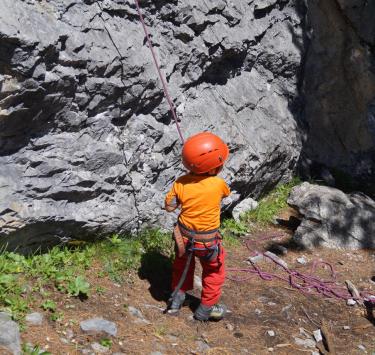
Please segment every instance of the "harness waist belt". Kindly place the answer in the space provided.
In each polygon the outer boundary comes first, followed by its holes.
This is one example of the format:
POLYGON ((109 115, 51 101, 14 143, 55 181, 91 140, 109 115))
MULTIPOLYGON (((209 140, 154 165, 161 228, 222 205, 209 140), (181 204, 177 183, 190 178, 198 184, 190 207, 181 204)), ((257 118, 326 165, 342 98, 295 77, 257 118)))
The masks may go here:
POLYGON ((190 229, 185 226, 179 221, 178 222, 178 226, 181 232, 182 236, 189 239, 190 240, 194 239, 194 242, 199 243, 206 243, 215 241, 220 235, 218 229, 216 229, 208 231, 195 231, 190 229))
POLYGON ((218 239, 222 239, 221 235, 218 229, 207 231, 195 231, 188 228, 178 221, 174 229, 174 239, 176 243, 176 251, 179 257, 182 257, 186 253, 186 249, 185 244, 183 239, 185 238, 194 243, 198 243, 203 244, 214 242, 218 239))

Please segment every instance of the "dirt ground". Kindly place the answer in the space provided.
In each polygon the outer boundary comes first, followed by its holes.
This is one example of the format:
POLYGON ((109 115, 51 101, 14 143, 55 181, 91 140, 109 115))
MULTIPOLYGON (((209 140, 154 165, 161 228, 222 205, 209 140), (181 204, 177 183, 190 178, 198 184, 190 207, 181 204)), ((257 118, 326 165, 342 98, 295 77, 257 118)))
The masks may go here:
MULTIPOLYGON (((177 317, 163 315, 170 277, 170 262, 160 254, 152 263, 145 261, 139 271, 129 273, 126 282, 121 285, 97 276, 99 271, 95 266, 90 273, 90 282, 97 290, 87 300, 56 298, 57 308, 63 312, 63 319, 55 321, 49 320, 49 313, 45 312, 46 319, 42 326, 29 326, 22 334, 23 342, 39 345, 53 354, 95 354, 90 345, 103 339, 104 335, 87 335, 80 330, 79 321, 94 317, 102 317, 116 323, 118 327, 117 337, 111 338, 111 345, 108 353, 141 354, 303 354, 319 354, 319 349, 296 344, 295 337, 304 340, 325 322, 336 354, 375 354, 375 323, 370 310, 359 306, 348 306, 345 301, 316 295, 306 296, 282 281, 277 280, 265 281, 257 276, 243 282, 227 280, 223 290, 222 300, 231 312, 224 320, 214 323, 202 323, 192 320, 192 311, 198 304, 199 290, 195 290, 177 317), (138 308, 144 319, 132 314, 132 307, 138 308)), ((303 251, 295 249, 289 242, 290 232, 284 229, 272 228, 244 238, 241 247, 228 247, 227 267, 251 268, 246 260, 251 253, 245 245, 247 238, 259 239, 263 236, 276 236, 277 242, 288 245, 287 254, 280 256, 291 268, 308 274, 314 260, 324 260, 330 262, 337 273, 337 282, 344 286, 344 280, 350 280, 360 289, 375 294, 374 271, 375 251, 349 251, 327 250, 303 251), (305 266, 295 260, 302 256, 307 260, 305 266)), ((265 260, 258 263, 260 268, 285 276, 282 270, 270 262, 265 260)), ((272 240, 257 244, 258 251, 272 249, 272 240)), ((326 279, 330 277, 328 269, 320 268, 316 274, 326 279)), ((231 277, 239 274, 227 273, 231 277)))

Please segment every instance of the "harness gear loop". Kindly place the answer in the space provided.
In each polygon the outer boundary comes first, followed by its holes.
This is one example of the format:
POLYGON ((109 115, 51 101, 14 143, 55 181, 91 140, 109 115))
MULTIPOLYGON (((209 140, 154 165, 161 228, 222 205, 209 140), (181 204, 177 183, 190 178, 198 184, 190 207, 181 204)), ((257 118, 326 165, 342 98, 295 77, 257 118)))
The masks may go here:
POLYGON ((173 102, 169 94, 167 84, 165 79, 162 74, 158 60, 153 46, 150 37, 149 33, 142 14, 138 0, 134 0, 139 17, 144 31, 147 42, 153 58, 154 63, 156 68, 163 87, 164 94, 168 103, 174 120, 176 125, 177 130, 181 140, 182 144, 184 144, 184 140, 178 121, 173 102))

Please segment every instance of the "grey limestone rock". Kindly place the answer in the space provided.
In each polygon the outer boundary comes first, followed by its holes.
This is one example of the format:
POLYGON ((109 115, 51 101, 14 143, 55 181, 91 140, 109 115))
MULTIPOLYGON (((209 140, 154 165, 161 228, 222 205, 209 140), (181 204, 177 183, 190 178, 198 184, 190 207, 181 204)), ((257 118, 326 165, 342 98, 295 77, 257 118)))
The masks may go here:
POLYGON ((296 242, 302 246, 310 249, 320 246, 331 248, 346 248, 350 249, 369 248, 375 248, 375 201, 361 193, 346 194, 339 190, 331 187, 315 185, 306 182, 293 189, 288 199, 288 204, 297 209, 302 216, 302 220, 293 237, 296 242))
POLYGON ((233 208, 232 213, 233 218, 238 222, 240 221, 240 216, 244 213, 248 211, 250 211, 257 208, 258 204, 258 202, 251 198, 246 198, 239 203, 233 208))
POLYGON ((11 319, 10 315, 4 312, 0 312, 0 347, 4 347, 10 351, 15 355, 21 355, 21 340, 20 335, 19 328, 18 324, 11 319))
POLYGON ((86 320, 85 320, 80 323, 80 327, 84 332, 91 333, 105 333, 112 336, 116 336, 117 332, 117 327, 115 323, 104 319, 102 318, 94 318, 86 320))
POLYGON ((102 353, 109 353, 110 351, 111 350, 107 347, 103 346, 100 344, 96 342, 95 342, 91 344, 91 348, 95 351, 95 355, 97 353, 101 354, 102 353))
POLYGON ((44 315, 38 312, 32 312, 34 313, 27 314, 25 318, 26 322, 31 325, 42 325, 44 317, 42 316, 44 315))
MULTIPOLYGON (((94 1, 58 0, 40 1, 2 0, 0 7, 0 243, 24 253, 38 247, 63 243, 76 238, 85 239, 117 233, 134 233, 152 225, 170 229, 176 217, 161 210, 163 199, 173 180, 184 172, 180 159, 181 145, 159 82, 133 1, 94 1)), ((221 136, 229 144, 231 155, 222 175, 234 191, 239 191, 241 199, 250 195, 255 198, 280 181, 287 181, 293 173, 301 150, 300 120, 300 68, 305 53, 304 38, 304 12, 298 0, 246 1, 157 0, 141 2, 142 10, 181 122, 184 137, 207 129, 221 136)))

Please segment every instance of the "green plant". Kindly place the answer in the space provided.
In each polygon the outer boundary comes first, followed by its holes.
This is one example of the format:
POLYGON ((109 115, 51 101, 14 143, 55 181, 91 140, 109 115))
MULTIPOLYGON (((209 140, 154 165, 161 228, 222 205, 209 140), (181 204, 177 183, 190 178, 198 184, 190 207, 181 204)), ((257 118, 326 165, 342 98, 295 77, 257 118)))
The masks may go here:
POLYGON ((64 318, 64 313, 62 312, 53 312, 50 317, 51 320, 55 322, 61 322, 64 318))
POLYGON ((107 338, 103 338, 98 342, 103 346, 109 348, 112 346, 112 340, 107 338))
POLYGON ((254 210, 248 212, 244 214, 243 220, 249 222, 254 222, 258 224, 263 225, 267 224, 273 221, 274 217, 284 208, 287 207, 287 199, 290 192, 293 187, 300 183, 300 179, 296 178, 291 181, 291 182, 284 184, 279 185, 264 198, 260 201, 258 207, 254 210))
POLYGON ((106 291, 106 289, 105 288, 101 286, 97 286, 96 289, 96 293, 100 295, 104 294, 106 291))
POLYGON ((76 276, 74 280, 70 280, 68 286, 68 293, 73 296, 83 296, 88 297, 90 288, 90 285, 83 276, 76 276))
POLYGON ((24 355, 52 355, 50 352, 42 350, 39 345, 34 346, 27 344, 22 344, 22 350, 24 355))
POLYGON ((47 311, 47 310, 53 312, 55 312, 57 307, 55 302, 51 300, 47 300, 45 301, 41 304, 41 308, 42 308, 47 311))
POLYGON ((173 242, 172 238, 171 233, 162 231, 158 229, 153 229, 149 230, 146 230, 141 233, 139 237, 145 252, 158 252, 167 255, 171 255, 173 248, 173 242))

